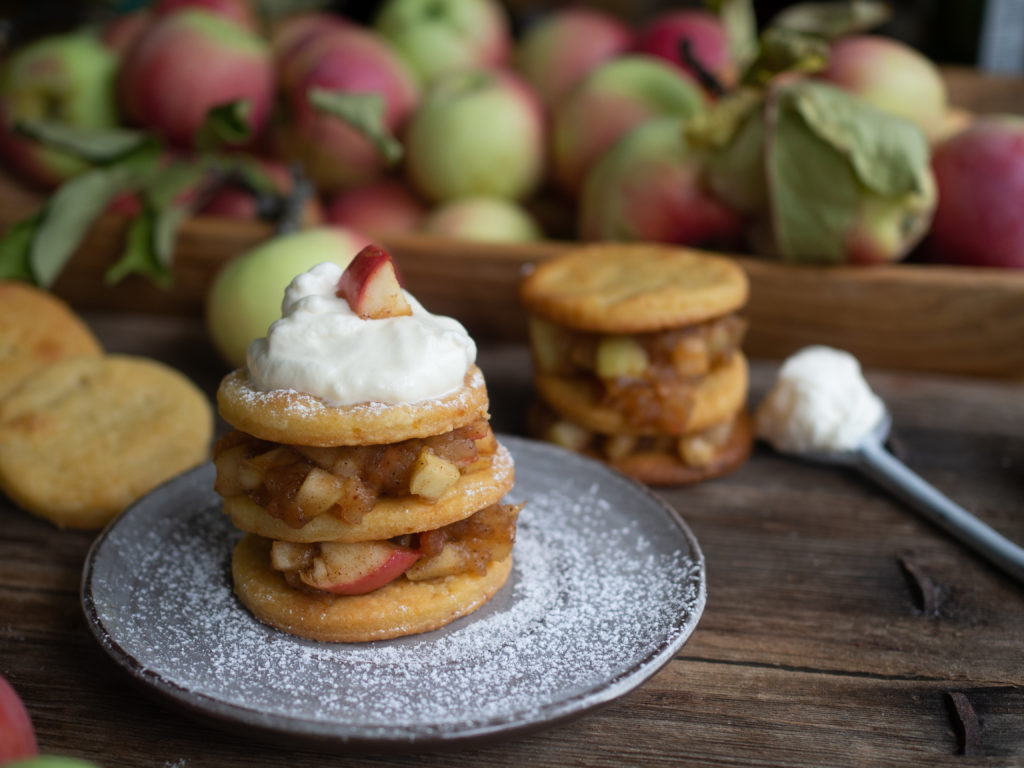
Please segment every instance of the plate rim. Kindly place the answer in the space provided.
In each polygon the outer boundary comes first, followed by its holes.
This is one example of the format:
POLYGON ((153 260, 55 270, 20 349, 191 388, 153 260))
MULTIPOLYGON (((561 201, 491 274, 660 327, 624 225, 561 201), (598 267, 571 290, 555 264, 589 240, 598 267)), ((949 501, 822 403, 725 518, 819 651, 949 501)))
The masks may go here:
POLYGON ((687 542, 687 557, 693 564, 697 590, 687 620, 681 624, 678 632, 659 643, 649 654, 616 677, 606 679, 568 697, 533 708, 497 717, 462 728, 418 728, 411 731, 405 726, 383 727, 350 726, 338 721, 306 719, 283 714, 273 714, 187 689, 148 667, 118 643, 100 617, 92 590, 97 555, 113 534, 152 495, 191 476, 211 472, 211 460, 175 476, 151 491, 110 522, 93 541, 85 560, 80 589, 80 603, 90 632, 108 657, 135 682, 191 717, 214 718, 218 723, 291 745, 396 751, 486 744, 553 726, 599 708, 636 689, 668 664, 692 635, 702 616, 707 602, 707 571, 705 557, 698 541, 681 514, 653 490, 604 463, 548 443, 519 436, 499 433, 496 438, 514 453, 516 449, 549 452, 562 461, 574 461, 606 475, 609 479, 640 494, 669 518, 687 542))

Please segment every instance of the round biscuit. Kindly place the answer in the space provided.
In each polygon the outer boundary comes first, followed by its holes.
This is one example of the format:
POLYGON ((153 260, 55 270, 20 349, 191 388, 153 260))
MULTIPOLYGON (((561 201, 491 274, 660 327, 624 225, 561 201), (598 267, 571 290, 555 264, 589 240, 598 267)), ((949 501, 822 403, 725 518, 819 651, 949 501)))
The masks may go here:
MULTIPOLYGON (((592 380, 588 378, 571 378, 545 374, 535 374, 536 392, 548 406, 559 414, 591 431, 606 434, 656 435, 666 433, 658 424, 631 425, 620 411, 597 403, 592 380)), ((741 352, 735 352, 729 361, 715 368, 694 385, 692 408, 684 425, 677 434, 700 432, 726 420, 745 405, 748 389, 749 375, 747 361, 741 352)))
POLYGON ((488 418, 488 398, 483 375, 478 367, 472 366, 466 375, 463 387, 443 397, 414 403, 391 405, 370 402, 348 406, 331 406, 315 396, 291 390, 261 391, 253 388, 244 369, 235 370, 223 379, 217 393, 218 407, 223 418, 235 428, 264 440, 305 446, 376 445, 441 434, 488 418))
POLYGON ((327 541, 354 542, 386 539, 401 535, 439 528, 466 518, 479 510, 498 502, 513 487, 514 471, 511 456, 504 447, 499 447, 489 465, 465 474, 436 501, 432 503, 414 496, 381 498, 358 524, 347 523, 335 515, 325 513, 317 516, 300 528, 294 528, 272 516, 245 495, 224 498, 223 509, 238 529, 272 539, 300 543, 327 541))
POLYGON ((212 409, 206 397, 191 381, 177 371, 153 360, 124 356, 109 356, 97 358, 72 358, 49 365, 35 373, 0 402, 0 487, 15 503, 63 527, 98 529, 154 486, 207 459, 213 426, 212 409))
POLYGON ((45 291, 18 281, 0 281, 0 376, 0 399, 36 371, 44 366, 69 357, 97 357, 103 353, 101 345, 88 327, 64 302, 45 291))
POLYGON ((747 275, 734 260, 686 248, 649 244, 614 243, 585 246, 540 263, 520 284, 520 299, 528 311, 558 324, 584 331, 619 334, 650 332, 696 324, 734 311, 745 305, 749 290, 747 275))
POLYGON ((243 604, 261 621, 287 633, 323 642, 364 642, 410 635, 435 630, 478 609, 504 585, 511 571, 512 557, 490 564, 485 574, 469 573, 418 582, 400 578, 370 593, 352 596, 307 593, 290 587, 281 573, 271 568, 269 552, 272 541, 248 533, 237 545, 232 558, 232 571, 235 592, 243 604))

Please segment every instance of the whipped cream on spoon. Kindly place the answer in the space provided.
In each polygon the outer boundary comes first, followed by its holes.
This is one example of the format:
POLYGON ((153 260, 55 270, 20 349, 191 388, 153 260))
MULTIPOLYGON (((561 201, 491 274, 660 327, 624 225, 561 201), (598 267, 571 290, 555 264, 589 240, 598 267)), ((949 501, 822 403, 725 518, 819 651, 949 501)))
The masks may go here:
POLYGON ((755 416, 756 433, 780 452, 820 463, 848 466, 855 469, 910 505, 931 522, 953 536, 1011 576, 1024 584, 1024 549, 999 533, 950 499, 892 455, 884 446, 891 427, 891 416, 861 375, 859 363, 847 353, 826 347, 808 347, 787 360, 780 369, 776 384, 759 406, 755 416))

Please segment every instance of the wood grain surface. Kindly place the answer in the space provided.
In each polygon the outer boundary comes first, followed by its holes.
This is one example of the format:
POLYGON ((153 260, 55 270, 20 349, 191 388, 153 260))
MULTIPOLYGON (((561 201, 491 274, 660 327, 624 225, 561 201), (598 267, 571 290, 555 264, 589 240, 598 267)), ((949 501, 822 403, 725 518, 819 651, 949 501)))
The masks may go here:
MULTIPOLYGON (((78 595, 81 568, 93 534, 59 530, 0 499, 0 671, 24 698, 36 726, 42 751, 88 758, 103 766, 190 768, 210 766, 538 766, 907 766, 963 764, 965 753, 982 756, 970 765, 1024 765, 1024 587, 1007 579, 877 489, 847 471, 797 463, 759 446, 750 461, 729 477, 694 487, 662 491, 689 523, 707 556, 709 598, 704 616, 690 640, 668 666, 634 692, 578 720, 511 741, 466 751, 400 755, 337 755, 272 745, 177 713, 133 686, 99 649, 85 628, 78 595)), ((895 421, 893 447, 917 472, 1011 538, 1024 542, 1024 385, 871 370, 869 380, 890 405, 895 421)), ((150 355, 182 368, 211 395, 224 369, 208 345, 198 321, 168 317, 94 313, 86 316, 110 351, 150 355)), ((481 365, 489 380, 495 425, 505 431, 520 432, 531 395, 526 350, 517 344, 481 344, 481 365)), ((754 361, 753 403, 772 379, 774 364, 754 361)))

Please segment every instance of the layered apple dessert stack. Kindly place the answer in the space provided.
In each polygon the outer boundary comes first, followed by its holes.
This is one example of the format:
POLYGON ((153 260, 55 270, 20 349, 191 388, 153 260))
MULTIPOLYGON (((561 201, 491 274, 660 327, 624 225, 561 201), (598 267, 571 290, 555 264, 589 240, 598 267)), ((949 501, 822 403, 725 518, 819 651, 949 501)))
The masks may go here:
POLYGON ((233 523, 247 533, 235 550, 232 566, 235 590, 242 602, 262 621, 286 632, 322 641, 357 642, 402 636, 436 629, 477 609, 500 589, 510 573, 518 507, 501 503, 513 483, 513 462, 488 425, 488 397, 482 372, 474 365, 476 346, 456 320, 432 315, 399 285, 390 256, 369 245, 345 269, 327 262, 296 278, 286 290, 281 319, 249 347, 247 366, 226 376, 218 391, 219 412, 234 429, 215 446, 216 488, 233 523))
POLYGON ((575 451, 593 455, 648 484, 688 484, 722 474, 741 464, 749 454, 752 441, 747 411, 748 369, 741 348, 746 322, 735 313, 745 304, 749 289, 745 274, 732 260, 687 249, 656 245, 604 244, 579 248, 537 266, 521 284, 521 299, 527 310, 538 401, 531 415, 531 429, 537 436, 575 451))

